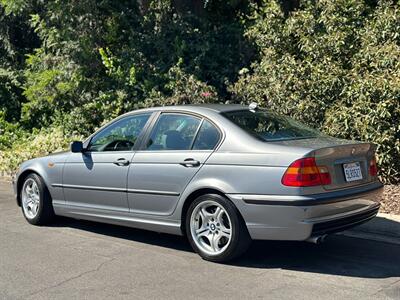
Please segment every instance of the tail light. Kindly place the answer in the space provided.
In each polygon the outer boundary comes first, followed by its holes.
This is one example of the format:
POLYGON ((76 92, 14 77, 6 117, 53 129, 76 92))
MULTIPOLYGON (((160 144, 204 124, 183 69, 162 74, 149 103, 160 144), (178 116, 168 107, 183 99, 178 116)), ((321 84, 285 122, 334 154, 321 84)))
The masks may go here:
POLYGON ((327 185, 331 184, 331 178, 327 167, 323 166, 317 166, 315 160, 312 156, 308 158, 304 158, 294 161, 288 168, 283 176, 281 181, 283 185, 288 186, 304 187, 309 186, 327 185))
POLYGON ((378 170, 377 166, 376 157, 374 156, 371 160, 369 166, 369 174, 372 176, 377 176, 378 170))

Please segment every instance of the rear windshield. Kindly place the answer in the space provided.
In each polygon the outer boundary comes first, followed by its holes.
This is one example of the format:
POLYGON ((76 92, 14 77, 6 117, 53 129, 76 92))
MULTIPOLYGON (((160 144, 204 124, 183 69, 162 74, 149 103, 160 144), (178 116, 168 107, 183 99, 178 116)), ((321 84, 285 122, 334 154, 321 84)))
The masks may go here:
POLYGON ((264 110, 258 110, 254 111, 248 110, 243 110, 239 111, 235 111, 223 113, 224 116, 249 133, 265 141, 291 140, 296 139, 315 138, 324 135, 318 131, 296 121, 288 117, 264 110))

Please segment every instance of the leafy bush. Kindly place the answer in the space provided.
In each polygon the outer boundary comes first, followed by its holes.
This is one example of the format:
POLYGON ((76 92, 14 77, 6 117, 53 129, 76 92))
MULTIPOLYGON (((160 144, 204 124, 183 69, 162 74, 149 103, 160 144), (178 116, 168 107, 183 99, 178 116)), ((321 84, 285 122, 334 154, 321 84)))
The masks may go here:
POLYGON ((199 80, 193 74, 188 74, 180 68, 181 60, 177 65, 171 68, 168 73, 168 81, 165 86, 165 90, 169 90, 171 95, 170 97, 166 97, 161 94, 154 91, 153 95, 145 101, 145 107, 151 106, 170 105, 189 104, 214 103, 219 101, 217 92, 215 88, 199 80))
POLYGON ((400 11, 398 6, 390 1, 381 1, 376 6, 360 0, 348 1, 301 1, 301 7, 286 17, 277 1, 265 1, 263 6, 253 8, 252 23, 245 34, 256 41, 260 51, 261 60, 253 63, 250 69, 243 69, 241 78, 230 88, 234 95, 234 101, 245 102, 255 101, 319 128, 331 135, 344 138, 370 141, 378 144, 378 160, 381 166, 381 177, 386 182, 400 182, 400 33, 400 11))
POLYGON ((14 142, 24 137, 26 134, 20 127, 18 123, 11 123, 4 119, 7 117, 5 112, 0 111, 0 151, 8 149, 12 146, 14 142))
POLYGON ((82 139, 82 137, 80 136, 65 135, 62 128, 53 128, 49 130, 36 130, 31 134, 17 140, 11 147, 6 150, 0 151, 0 171, 7 174, 13 173, 23 161, 37 157, 44 156, 50 153, 67 149, 70 141, 82 139))

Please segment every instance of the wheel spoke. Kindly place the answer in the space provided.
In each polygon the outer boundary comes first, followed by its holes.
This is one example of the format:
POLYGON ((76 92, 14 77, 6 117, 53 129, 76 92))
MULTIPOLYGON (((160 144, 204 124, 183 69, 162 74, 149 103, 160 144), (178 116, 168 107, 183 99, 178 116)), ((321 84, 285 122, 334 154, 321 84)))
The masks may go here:
POLYGON ((221 214, 223 211, 220 207, 219 208, 218 206, 213 214, 214 219, 217 221, 219 221, 219 219, 218 219, 221 214))
POLYGON ((36 214, 38 209, 38 205, 36 203, 32 205, 32 211, 35 215, 36 214))
POLYGON ((31 195, 32 193, 32 188, 28 186, 27 185, 25 190, 28 195, 31 195))
POLYGON ((201 217, 203 225, 205 223, 206 223, 207 220, 206 215, 207 213, 204 208, 203 208, 199 210, 198 215, 201 217))
POLYGON ((209 231, 206 231, 202 232, 202 233, 198 235, 198 240, 200 241, 204 239, 204 238, 208 240, 209 241, 210 241, 209 236, 209 231))
POLYGON ((231 229, 224 226, 226 225, 222 224, 221 225, 221 233, 222 233, 227 236, 230 236, 231 234, 231 229))
POLYGON ((37 184, 33 184, 33 191, 35 195, 39 195, 39 190, 37 184))
POLYGON ((196 235, 197 233, 198 237, 204 236, 204 233, 209 230, 207 227, 203 227, 202 225, 202 227, 196 230, 196 235))
POLYGON ((219 243, 220 236, 214 233, 213 235, 212 233, 210 239, 209 237, 211 248, 214 249, 212 250, 216 252, 220 250, 219 246, 218 245, 218 241, 219 243))
POLYGON ((205 207, 202 207, 204 208, 200 208, 202 209, 200 210, 204 217, 204 220, 207 221, 209 220, 212 215, 213 214, 211 214, 207 211, 205 207))
POLYGON ((39 203, 40 199, 40 196, 38 195, 34 195, 33 198, 36 203, 39 203))
POLYGON ((222 227, 223 223, 223 218, 224 210, 221 209, 218 211, 218 215, 217 213, 216 218, 217 222, 221 224, 222 227))

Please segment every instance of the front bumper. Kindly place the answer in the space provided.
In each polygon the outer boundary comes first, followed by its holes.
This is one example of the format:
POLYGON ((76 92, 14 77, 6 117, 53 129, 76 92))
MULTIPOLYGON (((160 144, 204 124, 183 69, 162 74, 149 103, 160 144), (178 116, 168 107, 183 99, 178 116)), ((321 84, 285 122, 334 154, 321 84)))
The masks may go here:
POLYGON ((369 185, 345 190, 324 193, 315 195, 301 196, 290 196, 268 195, 228 194, 227 196, 233 201, 243 217, 246 223, 249 232, 252 239, 269 240, 305 240, 311 237, 338 232, 360 224, 369 220, 376 216, 379 209, 383 185, 380 183, 374 183, 369 185))

